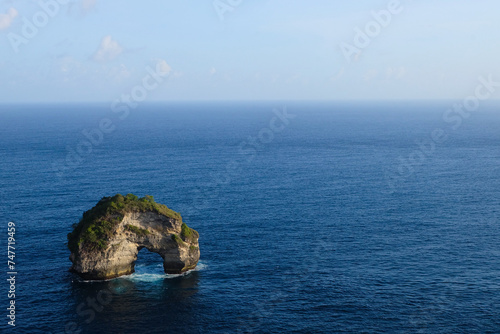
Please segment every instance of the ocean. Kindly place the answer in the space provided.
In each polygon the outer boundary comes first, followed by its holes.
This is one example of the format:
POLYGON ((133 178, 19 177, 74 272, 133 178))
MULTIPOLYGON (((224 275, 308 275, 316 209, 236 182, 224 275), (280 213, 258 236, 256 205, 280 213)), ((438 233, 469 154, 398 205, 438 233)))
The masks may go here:
POLYGON ((0 105, 0 162, 2 174, 0 196, 0 245, 2 249, 2 333, 442 333, 500 333, 500 103, 485 102, 467 117, 450 116, 450 108, 458 101, 314 102, 246 102, 149 103, 121 110, 105 104, 0 105), (182 276, 163 275, 160 256, 141 250, 134 275, 101 282, 83 281, 70 272, 66 236, 85 211, 93 207, 102 197, 117 194, 153 195, 155 200, 182 214, 185 222, 200 233, 201 259, 196 269, 182 276), (15 223, 15 328, 9 325, 7 247, 9 222, 15 223))

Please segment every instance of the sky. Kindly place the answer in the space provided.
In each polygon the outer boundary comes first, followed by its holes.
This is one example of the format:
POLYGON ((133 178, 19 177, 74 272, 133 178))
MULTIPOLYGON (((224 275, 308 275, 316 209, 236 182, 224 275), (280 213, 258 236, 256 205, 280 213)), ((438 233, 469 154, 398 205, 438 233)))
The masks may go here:
POLYGON ((221 100, 362 100, 385 99, 451 99, 462 98, 473 93, 480 76, 500 79, 500 21, 498 17, 500 2, 496 0, 360 0, 354 1, 320 0, 200 0, 192 1, 44 0, 0 0, 0 103, 79 102, 111 102, 126 94, 148 101, 221 100))

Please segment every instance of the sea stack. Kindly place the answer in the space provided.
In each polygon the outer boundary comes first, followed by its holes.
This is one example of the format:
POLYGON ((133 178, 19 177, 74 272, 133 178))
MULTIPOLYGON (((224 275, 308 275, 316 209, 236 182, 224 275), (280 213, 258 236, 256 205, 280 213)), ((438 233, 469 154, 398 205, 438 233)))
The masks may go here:
POLYGON ((84 213, 79 223, 74 225, 74 231, 68 234, 68 247, 71 252, 70 259, 73 264, 70 270, 88 280, 104 280, 134 273, 134 267, 138 252, 143 248, 160 255, 163 259, 163 266, 166 274, 179 274, 195 268, 200 256, 198 240, 199 236, 198 232, 190 228, 183 222, 180 214, 171 210, 166 206, 155 202, 152 196, 141 198, 131 194, 124 196, 118 194, 112 197, 105 197, 100 200, 95 207, 84 213))

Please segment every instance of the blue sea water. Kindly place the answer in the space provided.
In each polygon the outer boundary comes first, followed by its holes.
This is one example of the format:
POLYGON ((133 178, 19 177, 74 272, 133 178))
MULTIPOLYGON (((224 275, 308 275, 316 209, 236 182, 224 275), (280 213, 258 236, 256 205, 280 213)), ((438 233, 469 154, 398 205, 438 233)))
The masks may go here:
POLYGON ((485 103, 467 118, 442 118, 453 101, 434 102, 299 103, 273 102, 143 104, 127 113, 111 111, 108 105, 47 105, 1 106, 0 111, 0 184, 0 245, 3 250, 1 332, 33 333, 365 333, 500 333, 500 103, 485 103), (141 250, 134 275, 103 282, 85 282, 68 271, 70 264, 65 236, 84 211, 94 206, 100 198, 118 193, 148 194, 182 214, 185 222, 200 233, 201 260, 196 270, 182 276, 163 275, 160 256, 141 250), (7 222, 16 223, 16 328, 7 325, 7 222), (114 130, 100 137, 94 133, 101 123, 114 130), (92 145, 81 131, 93 131, 92 145), (285 109, 290 117, 282 119, 285 109))

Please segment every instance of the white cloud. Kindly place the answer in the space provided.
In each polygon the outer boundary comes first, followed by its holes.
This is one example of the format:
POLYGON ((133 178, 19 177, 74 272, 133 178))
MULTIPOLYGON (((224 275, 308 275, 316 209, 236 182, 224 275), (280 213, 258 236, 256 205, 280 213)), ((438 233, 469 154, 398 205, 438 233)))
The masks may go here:
POLYGON ((78 61, 73 58, 69 56, 63 56, 59 58, 58 57, 59 68, 61 72, 66 73, 72 72, 73 70, 78 69, 82 66, 81 65, 78 61))
POLYGON ((123 48, 109 35, 103 38, 100 45, 98 50, 96 52, 93 57, 94 60, 100 62, 104 62, 112 60, 116 58, 123 52, 123 48))
POLYGON ((217 72, 215 68, 213 67, 209 70, 209 74, 212 76, 216 74, 217 72))
POLYGON ((117 83, 121 82, 131 77, 132 72, 128 69, 126 65, 122 64, 118 65, 120 66, 114 66, 108 69, 107 70, 107 77, 117 83))
POLYGON ((56 58, 54 63, 56 67, 60 71, 53 71, 51 74, 58 80, 66 84, 77 85, 88 74, 88 70, 87 66, 78 60, 70 56, 61 56, 56 58))
POLYGON ((156 70, 160 75, 164 76, 169 74, 172 70, 172 68, 168 65, 166 61, 162 59, 155 59, 156 63, 156 70))
POLYGON ((0 14, 0 31, 9 28, 12 23, 14 19, 18 14, 17 10, 14 8, 12 7, 7 10, 6 14, 0 14))
POLYGON ((70 56, 61 56, 56 59, 56 65, 59 70, 56 74, 61 82, 73 85, 79 85, 88 82, 93 82, 96 86, 114 84, 121 84, 131 78, 133 74, 133 70, 128 68, 125 64, 121 63, 100 64, 98 65, 86 62, 82 62, 70 56))

